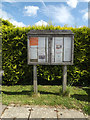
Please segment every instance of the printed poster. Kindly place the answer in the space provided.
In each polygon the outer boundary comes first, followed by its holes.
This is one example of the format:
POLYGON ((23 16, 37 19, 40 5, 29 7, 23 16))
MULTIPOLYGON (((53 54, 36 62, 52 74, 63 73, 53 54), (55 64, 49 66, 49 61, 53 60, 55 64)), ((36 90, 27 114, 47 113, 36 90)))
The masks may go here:
POLYGON ((55 37, 55 62, 58 63, 62 62, 62 58, 63 48, 63 37, 55 37))
POLYGON ((37 47, 38 49, 38 37, 30 37, 29 40, 30 52, 30 59, 38 59, 37 52, 38 52, 37 47))
POLYGON ((71 61, 71 37, 64 37, 64 61, 71 61))

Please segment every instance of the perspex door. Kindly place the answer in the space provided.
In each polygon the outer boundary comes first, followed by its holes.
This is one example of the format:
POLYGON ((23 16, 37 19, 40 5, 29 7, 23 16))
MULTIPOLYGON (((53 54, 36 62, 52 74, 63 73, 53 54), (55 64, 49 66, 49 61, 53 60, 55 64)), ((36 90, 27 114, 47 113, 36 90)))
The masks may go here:
POLYGON ((61 63, 63 60, 63 37, 53 37, 52 40, 52 48, 51 53, 52 51, 52 57, 51 62, 54 63, 61 63))
POLYGON ((46 37, 30 37, 29 40, 29 57, 30 63, 35 63, 33 62, 37 63, 35 62, 40 63, 47 63, 48 61, 48 38, 46 37))
POLYGON ((65 62, 70 62, 71 60, 71 44, 72 46, 71 41, 71 37, 64 37, 64 62, 67 61, 65 62))

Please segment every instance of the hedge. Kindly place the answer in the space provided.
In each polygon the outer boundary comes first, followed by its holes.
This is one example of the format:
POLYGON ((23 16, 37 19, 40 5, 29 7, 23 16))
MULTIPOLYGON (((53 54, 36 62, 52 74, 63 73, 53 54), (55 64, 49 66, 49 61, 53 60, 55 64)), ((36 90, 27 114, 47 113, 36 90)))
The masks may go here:
MULTIPOLYGON (((20 27, 16 27, 11 24, 8 23, 8 25, 7 25, 7 20, 5 24, 5 21, 4 21, 2 25, 2 67, 4 71, 3 80, 3 84, 6 85, 25 84, 32 84, 33 80, 33 66, 27 64, 27 37, 26 33, 30 32, 28 31, 30 30, 37 29, 42 30, 46 29, 53 30, 71 30, 75 33, 74 40, 74 65, 70 66, 68 66, 68 85, 77 85, 81 86, 81 85, 85 86, 88 85, 88 81, 90 76, 89 71, 90 70, 89 66, 90 52, 89 48, 90 44, 89 40, 90 30, 88 27, 76 28, 68 27, 64 27, 49 25, 45 27, 46 26, 38 26, 20 27)), ((38 79, 38 84, 53 84, 51 85, 58 84, 56 85, 62 84, 62 66, 59 65, 55 66, 46 66, 38 65, 38 71, 37 69, 38 79)))

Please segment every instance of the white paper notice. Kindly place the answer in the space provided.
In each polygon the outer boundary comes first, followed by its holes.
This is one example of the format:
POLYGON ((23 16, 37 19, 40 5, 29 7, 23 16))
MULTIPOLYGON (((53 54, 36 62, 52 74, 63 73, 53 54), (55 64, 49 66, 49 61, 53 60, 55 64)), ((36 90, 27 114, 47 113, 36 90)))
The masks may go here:
POLYGON ((30 54, 31 52, 30 56, 30 59, 37 59, 37 47, 35 46, 31 46, 30 49, 30 54))
POLYGON ((71 61, 71 37, 64 37, 64 61, 71 61))
POLYGON ((38 40, 38 62, 45 62, 45 37, 39 37, 38 40))
POLYGON ((46 53, 47 51, 46 55, 47 59, 46 57, 48 63, 48 36, 46 39, 46 47, 45 45, 46 49, 46 53))
POLYGON ((52 62, 54 62, 54 58, 55 54, 54 52, 55 52, 54 46, 55 48, 54 41, 55 43, 54 38, 53 36, 52 41, 52 60, 51 58, 52 62))
POLYGON ((58 63, 62 62, 62 58, 63 46, 63 37, 55 37, 55 62, 58 63))

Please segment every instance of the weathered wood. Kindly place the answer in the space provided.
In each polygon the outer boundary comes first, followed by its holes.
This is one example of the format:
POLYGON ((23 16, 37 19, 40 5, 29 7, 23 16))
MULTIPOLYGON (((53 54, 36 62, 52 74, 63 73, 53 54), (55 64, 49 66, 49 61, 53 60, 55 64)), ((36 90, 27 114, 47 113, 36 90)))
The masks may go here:
POLYGON ((72 57, 72 61, 71 61, 73 65, 74 53, 74 36, 72 36, 72 51, 71 49, 72 57))
POLYGON ((38 91, 37 86, 37 66, 35 64, 33 67, 33 84, 34 88, 34 92, 36 95, 38 91))
POLYGON ((30 60, 30 56, 29 45, 29 36, 26 38, 28 38, 27 41, 27 54, 28 52, 27 57, 27 61, 29 65, 30 60))
POLYGON ((61 34, 59 35, 63 34, 67 34, 65 35, 69 34, 73 34, 74 33, 70 30, 31 30, 26 34, 29 35, 38 35, 36 34, 40 35, 44 35, 42 34, 46 35, 44 34, 49 35, 54 35, 59 34, 57 35, 61 34))
POLYGON ((67 66, 65 64, 63 67, 63 85, 62 89, 63 93, 66 91, 67 81, 67 66))
POLYGON ((73 65, 73 63, 72 62, 68 62, 56 63, 50 63, 48 62, 49 63, 42 62, 44 63, 37 62, 39 63, 35 62, 30 62, 29 65, 73 65))
POLYGON ((45 61, 47 64, 47 38, 45 36, 45 61))

